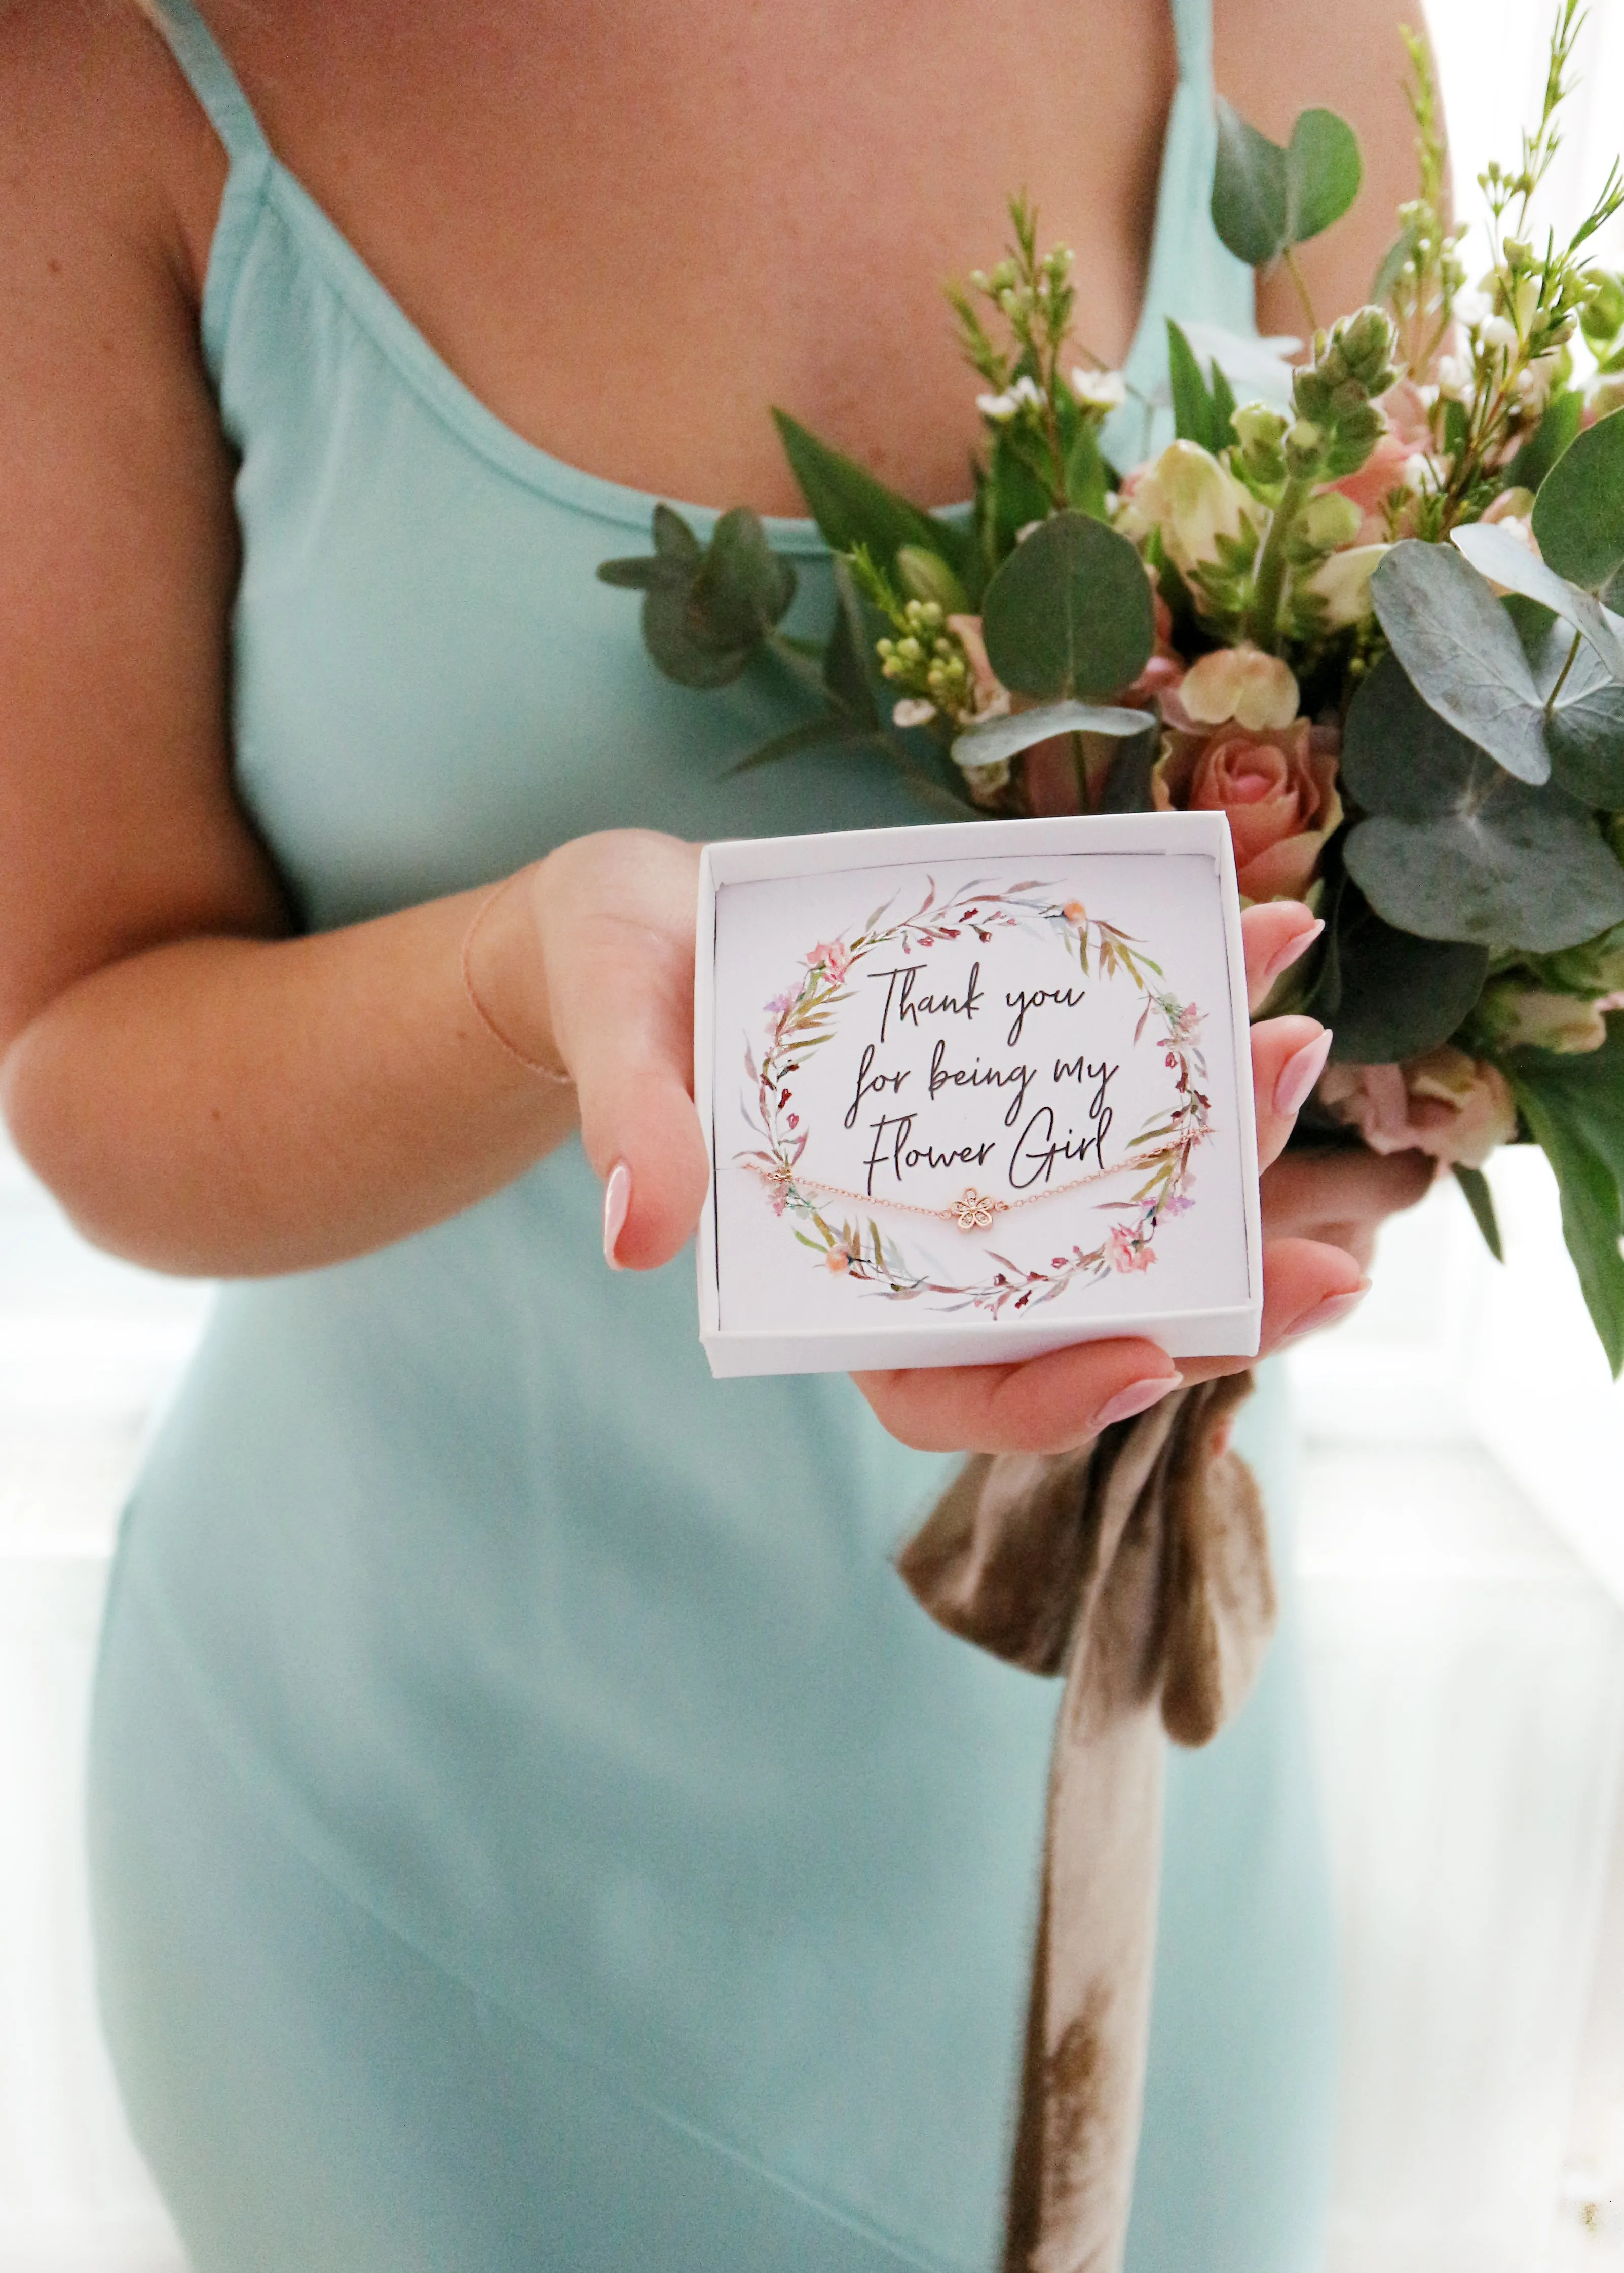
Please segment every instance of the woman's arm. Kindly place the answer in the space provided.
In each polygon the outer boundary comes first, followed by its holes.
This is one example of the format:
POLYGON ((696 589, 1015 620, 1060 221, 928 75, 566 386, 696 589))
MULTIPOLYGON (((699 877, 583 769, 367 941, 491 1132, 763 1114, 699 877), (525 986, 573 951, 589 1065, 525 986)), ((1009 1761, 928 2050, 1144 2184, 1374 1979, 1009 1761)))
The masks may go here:
MULTIPOLYGON (((1414 124, 1405 95, 1409 68, 1400 27, 1425 31, 1422 0, 1296 0, 1288 9, 1277 0, 1214 0, 1214 67, 1218 87, 1251 123, 1283 143, 1298 112, 1320 105, 1348 117, 1358 135, 1364 163, 1364 187, 1349 215, 1303 248, 1297 257, 1321 326, 1365 303, 1379 266, 1397 232, 1397 206, 1418 194, 1414 124)), ((1259 328, 1266 334, 1304 334, 1306 316, 1289 275, 1282 269, 1259 281, 1257 299, 1259 328)))
MULTIPOLYGON (((197 204, 186 168, 220 168, 210 133, 132 9, 69 9, 34 0, 0 17, 0 1082, 17 1142, 90 1237, 132 1258, 177 1271, 252 1274, 325 1262, 405 1234, 510 1180, 575 1124, 570 1093, 523 1072, 486 1035, 462 995, 458 952, 477 900, 451 899, 320 938, 295 939, 273 869, 234 800, 228 767, 225 674, 229 605, 236 569, 229 457, 199 358, 195 296, 199 256, 175 217, 197 204)), ((478 941, 495 1011, 545 1039, 545 1006, 523 998, 535 956, 531 896, 517 891, 495 908, 478 941)))

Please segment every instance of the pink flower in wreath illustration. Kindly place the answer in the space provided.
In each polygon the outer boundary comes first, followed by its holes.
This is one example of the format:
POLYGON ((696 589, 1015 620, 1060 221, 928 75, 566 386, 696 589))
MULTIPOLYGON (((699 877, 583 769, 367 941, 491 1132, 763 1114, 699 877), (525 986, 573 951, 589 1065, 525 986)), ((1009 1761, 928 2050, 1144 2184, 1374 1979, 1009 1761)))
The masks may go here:
POLYGON ((844 943, 839 941, 815 945, 808 957, 808 969, 816 969, 821 964, 831 982, 838 986, 844 984, 852 959, 851 949, 844 943))
POLYGON ((1147 1242, 1143 1242, 1124 1226, 1116 1225, 1111 1227, 1108 1235, 1108 1244, 1112 1269, 1121 1273, 1147 1271, 1156 1259, 1154 1249, 1147 1242))

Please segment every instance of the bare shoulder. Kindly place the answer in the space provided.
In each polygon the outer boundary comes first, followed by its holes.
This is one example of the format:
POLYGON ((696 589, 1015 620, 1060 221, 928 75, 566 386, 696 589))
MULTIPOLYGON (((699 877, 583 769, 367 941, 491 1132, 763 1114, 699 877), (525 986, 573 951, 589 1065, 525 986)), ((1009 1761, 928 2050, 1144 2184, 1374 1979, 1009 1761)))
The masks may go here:
POLYGON ((34 268, 56 276, 49 261, 71 243, 102 244, 112 254, 167 264, 177 281, 195 288, 201 277, 226 166, 215 138, 158 34, 133 0, 3 0, 0 17, 0 244, 13 288, 34 268))
MULTIPOLYGON (((1327 311, 1346 310, 1362 301, 1395 229, 1397 206, 1417 194, 1413 127, 1405 94, 1409 64, 1402 35, 1404 26, 1425 30, 1421 0, 1295 0, 1288 11, 1276 0, 1214 0, 1214 66, 1218 87, 1238 109, 1265 132, 1283 140, 1299 110, 1317 105, 1335 109, 1350 121, 1359 137, 1365 165, 1365 184, 1352 213, 1304 251, 1304 265, 1327 311)), ((1301 329, 1301 316, 1277 279, 1259 283, 1259 314, 1266 328, 1301 329)))
POLYGON ((250 927, 274 920, 274 895, 229 792, 225 724, 225 639, 236 568, 229 461, 198 342, 197 294, 225 170, 212 134, 155 34, 127 0, 15 0, 0 10, 0 859, 9 882, 0 903, 0 1047, 62 986, 137 943, 211 923, 250 927))

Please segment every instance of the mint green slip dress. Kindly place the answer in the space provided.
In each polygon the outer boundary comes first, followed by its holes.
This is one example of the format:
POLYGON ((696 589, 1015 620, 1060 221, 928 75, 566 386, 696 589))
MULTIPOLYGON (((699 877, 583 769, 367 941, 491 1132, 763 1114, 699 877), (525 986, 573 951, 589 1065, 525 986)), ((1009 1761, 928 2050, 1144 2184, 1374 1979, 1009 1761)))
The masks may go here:
MULTIPOLYGON (((988 2273, 997 2261, 1056 1690, 951 1639, 922 1615, 890 1564, 945 1471, 887 1439, 842 1377, 712 1383, 699 1350, 691 1258, 645 1277, 605 1272, 597 1184, 573 1143, 481 1206, 359 1262, 226 1291, 129 1507, 110 1597, 94 1719, 90 1823, 102 2007, 132 2119, 200 2273, 988 2273)), ((267 146, 228 65, 187 0, 161 0, 170 45, 231 156, 203 306, 203 345, 237 471, 243 565, 233 622, 233 741, 239 791, 311 928, 335 926, 505 874, 577 833, 632 823, 695 837, 898 823, 919 817, 884 761, 820 757, 737 776, 730 761, 786 720, 783 694, 754 682, 699 696, 660 679, 641 649, 635 605, 594 581, 599 561, 643 547, 652 499, 564 466, 508 430, 461 385, 267 146)), ((1174 1764, 1162 1950, 1132 2273, 1313 2273, 1328 2133, 1330 1947, 1290 1638, 1244 1716, 1211 1752, 1174 1764)), ((1181 63, 1135 379, 1154 381, 1165 312, 1247 328, 1250 279, 1220 251, 1205 214, 1212 146, 1207 0, 1177 0, 1181 63)), ((814 630, 832 604, 826 553, 808 524, 771 527, 801 574, 797 623, 814 630)))

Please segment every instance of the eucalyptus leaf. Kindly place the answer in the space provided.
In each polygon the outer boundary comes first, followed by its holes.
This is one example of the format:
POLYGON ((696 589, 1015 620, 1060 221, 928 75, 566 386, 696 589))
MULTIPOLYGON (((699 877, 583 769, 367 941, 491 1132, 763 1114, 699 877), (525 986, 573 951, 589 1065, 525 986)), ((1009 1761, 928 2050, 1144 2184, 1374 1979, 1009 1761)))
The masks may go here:
POLYGON ((1482 990, 1488 967, 1487 949, 1474 944, 1420 939, 1380 918, 1351 879, 1343 874, 1335 882, 1320 973, 1305 1008, 1333 1029, 1332 1055, 1341 1062, 1391 1063, 1423 1054, 1449 1039, 1471 1010, 1482 990))
POLYGON ((1122 738, 1112 756, 1099 792, 1098 809, 1101 813, 1145 813, 1156 809, 1152 779, 1161 748, 1161 733, 1155 721, 1148 721, 1147 731, 1139 738, 1122 738))
POLYGON ((1377 567, 1369 589, 1378 619, 1407 675, 1429 707, 1522 782, 1535 785, 1548 780, 1552 763, 1545 744, 1543 702, 1515 626, 1484 580, 1453 547, 1407 539, 1393 546, 1377 567))
POLYGON ((1217 148, 1210 211, 1214 227, 1224 246, 1245 265, 1255 268, 1267 266, 1278 258, 1287 244, 1289 199, 1286 152, 1244 120, 1222 97, 1216 99, 1217 148))
POLYGON ((1154 730, 1155 722, 1146 711, 1065 700, 1040 705, 1019 713, 985 721, 966 729, 954 740, 951 755, 959 766, 984 765, 1004 760, 1055 736, 1070 731, 1092 731, 1119 739, 1137 737, 1154 730))
POLYGON ((853 460, 823 442, 787 414, 775 409, 773 415, 787 456, 812 516, 833 551, 847 552, 861 543, 889 572, 901 546, 916 545, 941 555, 974 590, 975 548, 971 533, 924 512, 886 486, 853 460))
POLYGON ((748 646, 718 647, 703 635, 703 626, 695 626, 690 605, 690 586, 677 589, 656 588, 645 591, 642 614, 643 634, 651 657, 662 673, 678 683, 695 689, 711 689, 731 683, 741 675, 754 649, 748 646))
POLYGON ((982 634, 992 668, 1004 685, 1020 694, 1046 698, 1101 698, 1119 691, 1136 679, 1154 647, 1152 592, 1136 549, 1127 538, 1086 514, 1071 509, 1042 522, 1016 548, 989 584, 983 598, 982 634))
POLYGON ((1479 522, 1454 530, 1452 542, 1481 576, 1542 604, 1582 634, 1611 672, 1624 679, 1624 621, 1611 616, 1595 596, 1566 581, 1502 525, 1479 522))
POLYGON ((1624 875, 1585 808, 1551 786, 1534 791, 1480 759, 1478 771, 1455 812, 1420 821, 1381 815, 1361 822, 1350 834, 1344 854, 1349 872, 1380 913, 1394 925, 1424 938, 1472 941, 1486 947, 1517 947, 1541 953, 1579 943, 1608 924, 1624 919, 1624 875))
POLYGON ((797 581, 793 565, 773 553, 758 515, 747 507, 736 507, 719 517, 690 586, 689 611, 698 634, 720 650, 750 648, 778 623, 793 602, 797 581))
POLYGON ((1393 926, 1420 937, 1546 952, 1588 940, 1624 917, 1624 874, 1586 807, 1552 783, 1537 788, 1517 780, 1429 709, 1391 655, 1361 685, 1346 721, 1342 756, 1343 786, 1366 814, 1344 842, 1346 868, 1377 912, 1393 926))
POLYGON ((652 519, 652 536, 657 553, 665 559, 697 566, 704 549, 702 541, 680 513, 664 501, 655 505, 652 519))
POLYGON ((1532 658, 1537 681, 1547 697, 1560 680, 1560 692, 1546 721, 1545 739, 1553 761, 1553 780, 1558 786, 1591 806, 1611 811, 1624 807, 1624 690, 1590 646, 1583 644, 1569 665, 1574 637, 1565 622, 1552 621, 1532 658))
POLYGON ((1591 592, 1600 592, 1624 565, 1624 411, 1614 411, 1577 436, 1552 468, 1537 494, 1531 522, 1544 559, 1558 574, 1591 592))
POLYGON ((1357 138, 1346 122, 1328 109, 1304 110, 1296 120, 1289 146, 1282 149, 1246 122, 1221 97, 1217 103, 1218 140, 1211 210, 1214 226, 1226 248, 1252 267, 1267 266, 1290 248, 1320 234, 1347 212, 1358 192, 1363 172, 1357 138))
POLYGON ((1339 220, 1355 202, 1362 182, 1362 166, 1357 137, 1342 116, 1326 109, 1311 109, 1297 116, 1287 151, 1288 242, 1293 244, 1307 242, 1339 220))

